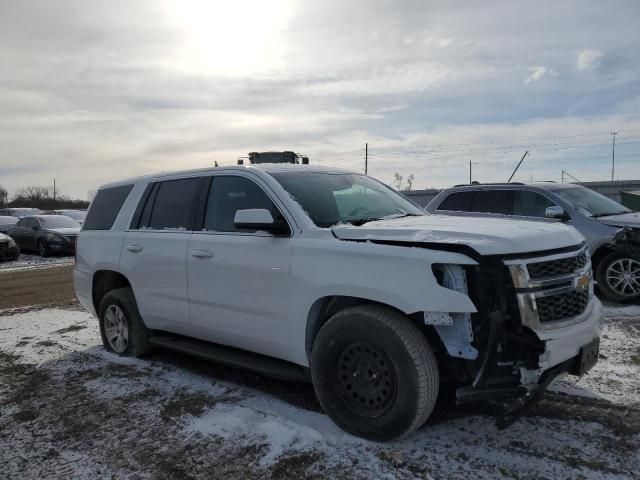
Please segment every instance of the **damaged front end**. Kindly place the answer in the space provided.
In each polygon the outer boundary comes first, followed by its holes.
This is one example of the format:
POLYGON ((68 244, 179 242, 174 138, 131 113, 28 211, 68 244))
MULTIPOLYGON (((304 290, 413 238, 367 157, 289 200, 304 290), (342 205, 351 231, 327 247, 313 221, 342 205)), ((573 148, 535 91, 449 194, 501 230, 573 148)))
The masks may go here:
POLYGON ((444 287, 469 295, 478 309, 477 313, 434 314, 425 312, 424 322, 436 330, 448 355, 456 360, 447 365, 457 380, 456 399, 458 404, 482 400, 497 402, 503 406, 503 414, 498 421, 499 427, 504 428, 512 423, 538 400, 552 381, 561 374, 582 375, 597 362, 600 327, 600 302, 594 297, 590 257, 584 244, 573 248, 519 255, 476 257, 478 265, 473 267, 434 264, 433 269, 439 283, 444 287))

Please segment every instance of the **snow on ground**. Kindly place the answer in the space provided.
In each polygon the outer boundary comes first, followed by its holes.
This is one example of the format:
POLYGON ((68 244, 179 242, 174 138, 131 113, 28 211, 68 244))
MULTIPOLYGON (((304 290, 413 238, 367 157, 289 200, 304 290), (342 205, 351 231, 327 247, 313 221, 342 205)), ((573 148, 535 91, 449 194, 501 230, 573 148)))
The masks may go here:
POLYGON ((41 268, 47 268, 57 266, 73 265, 75 260, 73 256, 59 256, 43 258, 37 255, 24 254, 20 254, 19 258, 14 261, 0 262, 0 273, 30 270, 41 268))
POLYGON ((96 320, 85 312, 53 309, 0 315, 0 470, 6 478, 482 478, 639 478, 640 466, 640 318, 628 308, 607 307, 601 360, 594 370, 578 382, 566 380, 553 387, 557 389, 525 417, 505 431, 497 431, 493 419, 479 407, 438 412, 425 427, 407 439, 386 444, 371 443, 342 432, 318 409, 311 387, 272 380, 162 351, 142 360, 114 356, 102 348, 96 320))

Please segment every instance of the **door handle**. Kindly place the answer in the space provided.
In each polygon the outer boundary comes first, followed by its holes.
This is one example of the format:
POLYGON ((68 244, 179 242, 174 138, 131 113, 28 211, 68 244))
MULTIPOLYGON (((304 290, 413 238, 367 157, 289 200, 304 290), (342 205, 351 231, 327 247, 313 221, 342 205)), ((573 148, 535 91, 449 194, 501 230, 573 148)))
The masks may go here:
POLYGON ((214 255, 212 251, 204 250, 193 250, 191 253, 192 256, 199 258, 212 258, 214 255))
POLYGON ((136 253, 142 251, 143 249, 144 248, 140 245, 134 244, 126 247, 126 248, 128 251, 136 253))

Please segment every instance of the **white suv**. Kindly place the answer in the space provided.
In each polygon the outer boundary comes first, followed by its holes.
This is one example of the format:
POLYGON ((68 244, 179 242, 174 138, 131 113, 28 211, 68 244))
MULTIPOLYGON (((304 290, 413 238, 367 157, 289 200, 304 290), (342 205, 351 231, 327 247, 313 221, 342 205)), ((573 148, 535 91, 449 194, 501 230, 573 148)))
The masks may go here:
POLYGON ((367 176, 335 169, 298 165, 264 165, 217 168, 136 178, 100 187, 78 238, 75 286, 79 302, 98 316, 105 348, 118 354, 141 356, 156 345, 283 378, 312 381, 325 412, 344 430, 373 440, 389 440, 414 431, 428 420, 440 392, 454 392, 457 404, 477 400, 510 401, 501 424, 506 425, 543 393, 548 383, 562 373, 581 375, 595 364, 598 355, 600 303, 593 295, 590 260, 581 234, 566 225, 492 218, 479 219, 429 215, 390 188, 367 176))

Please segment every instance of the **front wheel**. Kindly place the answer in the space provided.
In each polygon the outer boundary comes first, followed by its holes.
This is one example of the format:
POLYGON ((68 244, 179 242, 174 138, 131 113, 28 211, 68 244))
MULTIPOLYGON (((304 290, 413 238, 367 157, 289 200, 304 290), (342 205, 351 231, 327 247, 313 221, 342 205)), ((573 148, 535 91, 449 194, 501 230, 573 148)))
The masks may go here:
POLYGON ((375 441, 387 441, 410 434, 424 424, 433 410, 438 396, 439 376, 436 358, 424 335, 415 324, 402 314, 389 308, 375 305, 361 305, 338 312, 320 329, 313 346, 311 362, 312 381, 318 398, 324 410, 337 425, 351 434, 375 441))
POLYGON ((49 256, 49 252, 48 248, 44 239, 40 239, 38 242, 38 252, 40 256, 40 257, 45 258, 49 256))
POLYGON ((596 278, 600 292, 606 299, 616 302, 623 302, 635 300, 640 298, 640 261, 628 255, 616 252, 612 252, 604 257, 598 264, 596 268, 596 278))

